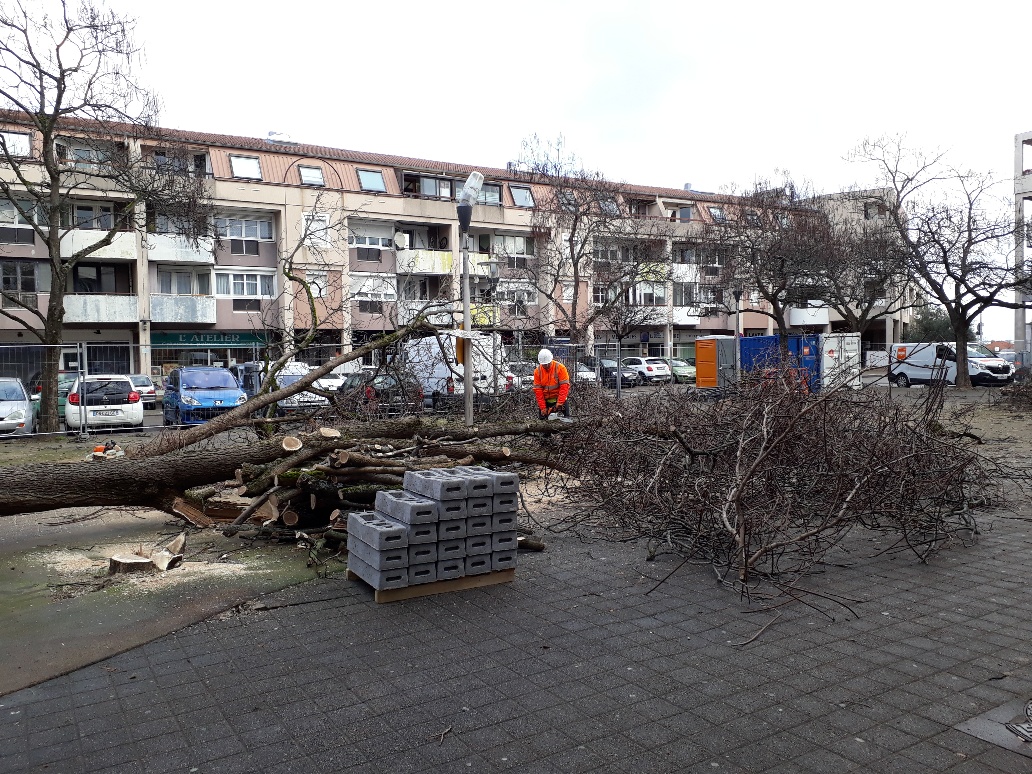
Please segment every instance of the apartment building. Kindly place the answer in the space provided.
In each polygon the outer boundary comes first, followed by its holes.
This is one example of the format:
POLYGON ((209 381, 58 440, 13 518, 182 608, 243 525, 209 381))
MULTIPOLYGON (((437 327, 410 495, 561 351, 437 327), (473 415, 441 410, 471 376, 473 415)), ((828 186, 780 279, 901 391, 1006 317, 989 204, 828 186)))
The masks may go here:
MULTIPOLYGON (((90 345, 94 369, 160 374, 178 363, 229 363, 253 359, 267 342, 270 328, 289 334, 312 326, 307 299, 285 274, 285 265, 312 288, 318 321, 318 340, 328 354, 347 350, 411 320, 416 312, 433 303, 432 323, 459 326, 462 264, 456 202, 472 166, 270 140, 183 131, 165 131, 181 146, 174 159, 158 139, 126 139, 126 150, 161 170, 205 180, 215 205, 214 238, 193 244, 178 233, 176 220, 139 204, 130 207, 119 189, 96 184, 82 195, 68 211, 62 256, 117 230, 110 243, 80 261, 70 276, 64 301, 66 365, 73 362, 78 344, 90 345)), ((588 330, 591 344, 608 353, 693 356, 696 337, 734 332, 735 319, 715 283, 721 274, 722 255, 702 242, 705 225, 726 217, 727 197, 684 189, 623 185, 614 204, 629 221, 663 224, 650 238, 659 241, 671 269, 661 282, 640 281, 625 289, 634 303, 656 309, 648 324, 620 339, 599 320, 588 330)), ((561 297, 546 298, 527 273, 548 234, 534 219, 535 205, 551 194, 539 180, 512 168, 476 168, 485 175, 467 242, 474 326, 496 329, 509 344, 532 344, 567 335, 555 306, 572 304, 572 286, 564 279, 561 297)), ((25 377, 32 359, 17 350, 37 342, 10 317, 29 316, 10 296, 46 313, 51 285, 47 249, 16 206, 0 201, 0 242, 5 316, 0 316, 0 344, 8 348, 7 369, 25 377)), ((86 176, 103 168, 95 146, 68 137, 60 149, 60 158, 86 176)), ((30 157, 40 139, 14 121, 0 130, 8 148, 30 157)), ((770 333, 770 319, 758 312, 759 300, 745 295, 741 333, 770 333)), ((579 299, 589 305, 607 290, 582 277, 579 299)), ((831 330, 835 321, 806 318, 800 323, 831 330)))

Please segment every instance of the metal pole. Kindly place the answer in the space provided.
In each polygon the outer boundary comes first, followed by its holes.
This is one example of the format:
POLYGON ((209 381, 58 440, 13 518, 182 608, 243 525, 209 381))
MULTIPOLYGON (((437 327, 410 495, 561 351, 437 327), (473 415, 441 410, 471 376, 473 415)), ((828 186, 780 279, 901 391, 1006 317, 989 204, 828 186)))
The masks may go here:
POLYGON ((467 427, 473 427, 473 378, 471 338, 469 336, 471 329, 470 289, 469 277, 468 254, 466 241, 467 237, 466 232, 460 232, 460 240, 462 244, 462 284, 463 318, 462 330, 467 334, 463 344, 465 357, 463 367, 464 401, 464 419, 467 427))
POLYGON ((735 290, 736 306, 735 318, 736 320, 734 342, 735 366, 735 380, 737 386, 741 381, 741 371, 740 334, 741 328, 740 323, 742 291, 735 290))

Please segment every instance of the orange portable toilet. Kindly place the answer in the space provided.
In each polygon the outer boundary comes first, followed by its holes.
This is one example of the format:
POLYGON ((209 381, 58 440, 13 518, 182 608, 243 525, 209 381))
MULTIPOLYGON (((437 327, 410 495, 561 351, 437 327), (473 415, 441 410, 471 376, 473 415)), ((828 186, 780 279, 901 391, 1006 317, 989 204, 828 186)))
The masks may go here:
POLYGON ((728 388, 734 383, 735 373, 735 348, 739 344, 736 336, 715 336, 696 339, 696 389, 728 388))

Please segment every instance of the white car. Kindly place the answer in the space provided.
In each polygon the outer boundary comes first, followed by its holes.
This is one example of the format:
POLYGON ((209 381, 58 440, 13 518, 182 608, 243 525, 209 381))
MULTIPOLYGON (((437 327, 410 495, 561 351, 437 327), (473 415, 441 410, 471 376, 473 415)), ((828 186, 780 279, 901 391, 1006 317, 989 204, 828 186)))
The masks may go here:
POLYGON ((664 359, 657 357, 627 357, 621 361, 624 366, 633 370, 638 374, 638 380, 640 384, 656 382, 669 382, 672 378, 670 367, 664 359))
POLYGON ((84 378, 81 389, 79 379, 75 380, 69 388, 64 417, 66 426, 70 431, 82 428, 83 413, 87 428, 126 426, 131 427, 142 427, 144 420, 144 408, 141 395, 127 375, 91 375, 84 378))
POLYGON ((335 392, 344 384, 344 375, 335 372, 331 372, 316 380, 314 384, 316 388, 325 390, 331 392, 335 392))
POLYGON ((585 383, 598 384, 598 376, 592 368, 581 362, 577 362, 575 366, 575 371, 572 375, 572 381, 578 383, 585 383))
POLYGON ((26 435, 35 432, 35 416, 33 404, 21 381, 16 378, 0 378, 0 435, 26 435))

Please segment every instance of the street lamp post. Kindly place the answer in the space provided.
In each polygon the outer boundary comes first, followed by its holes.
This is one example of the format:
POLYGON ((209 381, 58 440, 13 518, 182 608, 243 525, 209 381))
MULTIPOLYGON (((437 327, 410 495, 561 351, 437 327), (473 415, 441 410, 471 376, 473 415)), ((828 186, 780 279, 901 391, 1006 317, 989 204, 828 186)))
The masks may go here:
POLYGON ((741 366, 740 337, 741 327, 740 323, 741 315, 741 300, 743 293, 743 289, 739 286, 735 286, 732 291, 736 302, 734 347, 735 357, 735 377, 736 385, 740 384, 741 378, 741 366))
POLYGON ((463 313, 462 329, 464 333, 463 349, 464 353, 463 372, 464 414, 466 427, 473 427, 473 390, 472 348, 470 344, 471 320, 469 271, 468 260, 467 237, 472 217, 473 206, 476 202, 483 184, 484 178, 480 172, 472 171, 466 181, 457 205, 457 215, 459 220, 462 267, 462 291, 463 313))

